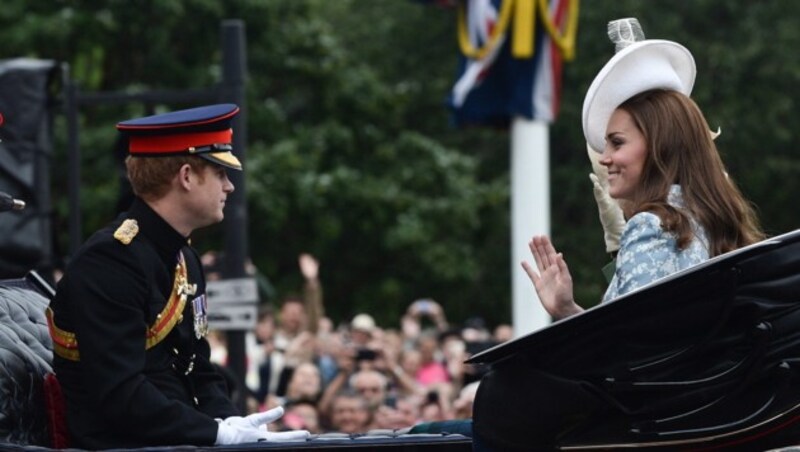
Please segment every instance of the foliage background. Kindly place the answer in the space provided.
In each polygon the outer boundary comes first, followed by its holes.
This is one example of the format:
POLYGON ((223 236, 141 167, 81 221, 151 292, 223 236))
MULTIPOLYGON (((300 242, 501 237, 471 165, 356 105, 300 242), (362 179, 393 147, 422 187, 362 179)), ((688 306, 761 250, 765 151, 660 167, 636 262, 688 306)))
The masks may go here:
MULTIPOLYGON (((339 322, 360 311, 371 312, 383 326, 396 326, 399 315, 414 298, 433 297, 442 303, 455 322, 478 314, 491 325, 510 321, 510 271, 522 271, 509 261, 509 145, 506 130, 452 128, 444 102, 456 71, 455 11, 409 0, 109 0, 58 1, 4 0, 0 13, 0 58, 31 57, 65 61, 83 91, 201 88, 217 84, 220 73, 220 22, 230 17, 243 19, 247 26, 249 139, 246 177, 251 254, 258 267, 284 295, 300 289, 296 258, 303 251, 319 257, 328 313, 339 322)), ((758 208, 766 230, 772 235, 795 229, 799 223, 795 197, 800 187, 800 161, 797 157, 800 49, 800 2, 729 0, 584 0, 581 5, 577 59, 565 65, 561 114, 551 128, 552 236, 571 264, 578 299, 587 307, 600 298, 605 284, 598 269, 607 261, 589 183, 580 118, 581 100, 593 76, 614 51, 605 37, 605 23, 619 17, 638 16, 648 37, 677 40, 693 51, 699 71, 694 96, 712 125, 724 128, 718 143, 731 175, 758 208)), ((114 150, 115 122, 144 113, 140 105, 83 108, 81 118, 83 235, 87 235, 113 217, 119 185, 114 150)), ((52 174, 59 248, 66 251, 66 180, 63 170, 52 174)), ((57 122, 53 169, 66 165, 62 116, 57 122)), ((194 237, 201 250, 220 247, 219 227, 194 237)), ((189 105, 161 105, 166 110, 189 105)))

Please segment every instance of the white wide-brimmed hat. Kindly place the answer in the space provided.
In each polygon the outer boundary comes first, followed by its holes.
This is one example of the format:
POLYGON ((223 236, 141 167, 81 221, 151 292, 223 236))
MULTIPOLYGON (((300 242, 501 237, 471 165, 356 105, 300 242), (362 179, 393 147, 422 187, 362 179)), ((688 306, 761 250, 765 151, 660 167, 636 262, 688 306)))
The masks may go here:
POLYGON ((665 40, 646 40, 636 19, 628 18, 609 22, 609 36, 617 46, 617 52, 601 70, 590 85, 583 104, 582 121, 584 133, 587 142, 595 151, 602 152, 604 148, 606 129, 611 116, 618 106, 635 95, 653 89, 663 89, 674 90, 689 96, 692 90, 696 74, 696 66, 691 52, 680 44, 665 40))

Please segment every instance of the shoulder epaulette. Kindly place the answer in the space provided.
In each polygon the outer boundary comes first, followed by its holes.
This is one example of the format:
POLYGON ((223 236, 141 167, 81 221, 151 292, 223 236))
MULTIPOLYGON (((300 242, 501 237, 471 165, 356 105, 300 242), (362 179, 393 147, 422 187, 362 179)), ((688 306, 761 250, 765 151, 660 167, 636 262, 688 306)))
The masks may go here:
POLYGON ((113 237, 125 245, 130 244, 134 237, 138 234, 139 230, 137 221, 133 219, 126 219, 116 230, 113 235, 113 237))

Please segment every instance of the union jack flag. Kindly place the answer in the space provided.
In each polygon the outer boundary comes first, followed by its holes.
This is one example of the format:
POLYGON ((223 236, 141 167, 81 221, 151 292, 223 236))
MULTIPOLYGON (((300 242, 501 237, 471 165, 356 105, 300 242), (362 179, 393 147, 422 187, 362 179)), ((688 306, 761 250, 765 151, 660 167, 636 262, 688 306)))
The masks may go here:
MULTIPOLYGON (((467 45, 486 50, 481 56, 461 56, 457 79, 448 98, 448 105, 452 109, 454 122, 459 126, 478 125, 507 126, 514 116, 553 122, 558 112, 560 99, 562 60, 561 53, 540 21, 534 18, 535 30, 531 35, 533 52, 529 57, 519 57, 512 54, 511 37, 516 21, 512 24, 506 14, 504 23, 501 11, 504 2, 514 2, 514 0, 463 0, 464 15, 460 19, 463 23, 469 41, 467 45), (502 26, 506 30, 497 30, 502 26)), ((568 0, 549 0, 549 18, 560 31, 567 15, 568 0)))

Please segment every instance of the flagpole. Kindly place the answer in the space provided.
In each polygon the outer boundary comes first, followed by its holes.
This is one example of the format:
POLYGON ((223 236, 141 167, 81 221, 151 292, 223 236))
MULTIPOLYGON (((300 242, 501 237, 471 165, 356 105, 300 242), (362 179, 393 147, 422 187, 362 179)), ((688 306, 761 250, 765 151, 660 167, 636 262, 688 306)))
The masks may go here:
POLYGON ((550 187, 549 164, 549 133, 547 121, 533 120, 517 116, 512 120, 511 133, 511 166, 512 242, 512 313, 514 336, 518 337, 547 326, 551 319, 541 305, 531 282, 519 264, 524 260, 533 263, 528 243, 533 235, 550 235, 550 187))

